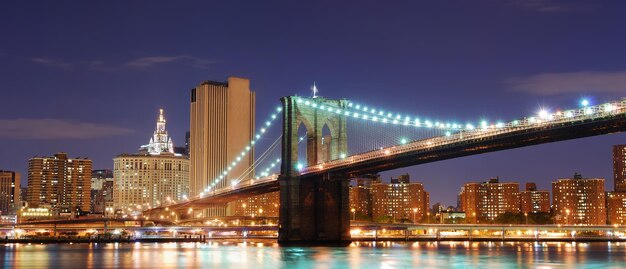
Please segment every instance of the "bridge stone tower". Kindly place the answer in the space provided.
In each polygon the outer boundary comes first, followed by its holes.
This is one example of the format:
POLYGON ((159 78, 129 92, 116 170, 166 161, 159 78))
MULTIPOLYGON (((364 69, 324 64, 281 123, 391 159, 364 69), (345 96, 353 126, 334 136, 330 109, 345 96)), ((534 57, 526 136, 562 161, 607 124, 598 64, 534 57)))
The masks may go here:
POLYGON ((325 147, 327 159, 334 160, 347 153, 347 140, 346 117, 342 114, 321 109, 322 105, 328 108, 339 108, 343 109, 347 106, 348 100, 336 100, 320 98, 313 99, 293 96, 281 98, 283 109, 282 159, 281 174, 279 178, 280 192, 279 245, 346 245, 350 243, 349 202, 349 183, 347 175, 337 174, 319 174, 308 176, 300 176, 298 169, 298 144, 300 140, 298 133, 299 125, 304 125, 307 131, 306 135, 307 151, 306 158, 309 166, 322 163, 322 148, 325 147), (330 145, 323 141, 322 132, 325 125, 330 130, 330 145))

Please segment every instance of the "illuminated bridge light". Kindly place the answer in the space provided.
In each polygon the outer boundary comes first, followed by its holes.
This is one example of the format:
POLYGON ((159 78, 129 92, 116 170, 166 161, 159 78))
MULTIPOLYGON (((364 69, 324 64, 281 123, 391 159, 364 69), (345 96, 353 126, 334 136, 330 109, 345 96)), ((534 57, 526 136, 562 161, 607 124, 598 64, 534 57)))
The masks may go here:
POLYGON ((584 107, 586 107, 590 105, 590 104, 589 100, 585 98, 586 99, 582 99, 580 102, 580 105, 584 107))

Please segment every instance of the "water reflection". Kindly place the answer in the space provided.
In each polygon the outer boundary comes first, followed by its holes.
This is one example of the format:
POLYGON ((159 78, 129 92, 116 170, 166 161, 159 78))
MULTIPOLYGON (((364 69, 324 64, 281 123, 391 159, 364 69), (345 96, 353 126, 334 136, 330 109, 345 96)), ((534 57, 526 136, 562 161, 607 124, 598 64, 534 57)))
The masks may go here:
POLYGON ((497 268, 520 267, 564 268, 579 267, 622 268, 626 262, 626 244, 614 243, 551 243, 471 242, 412 242, 406 243, 384 242, 356 242, 348 248, 334 248, 316 247, 308 248, 296 247, 280 248, 275 243, 259 242, 210 242, 208 243, 175 243, 157 244, 153 243, 113 244, 78 244, 44 245, 8 244, 0 246, 2 263, 4 268, 112 268, 116 267, 133 268, 234 268, 238 269, 249 268, 405 268, 415 267, 436 268, 492 267, 497 268))

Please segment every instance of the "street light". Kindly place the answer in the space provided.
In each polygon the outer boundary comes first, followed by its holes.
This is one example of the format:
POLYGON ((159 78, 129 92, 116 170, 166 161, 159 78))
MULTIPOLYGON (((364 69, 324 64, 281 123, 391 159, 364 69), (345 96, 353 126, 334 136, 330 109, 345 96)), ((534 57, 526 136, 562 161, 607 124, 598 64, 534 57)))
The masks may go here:
POLYGON ((524 214, 525 218, 525 222, 527 226, 528 224, 528 213, 526 212, 524 214))
POLYGON ((353 221, 355 221, 356 215, 355 217, 356 213, 356 212, 355 208, 351 208, 351 211, 353 215, 353 221))

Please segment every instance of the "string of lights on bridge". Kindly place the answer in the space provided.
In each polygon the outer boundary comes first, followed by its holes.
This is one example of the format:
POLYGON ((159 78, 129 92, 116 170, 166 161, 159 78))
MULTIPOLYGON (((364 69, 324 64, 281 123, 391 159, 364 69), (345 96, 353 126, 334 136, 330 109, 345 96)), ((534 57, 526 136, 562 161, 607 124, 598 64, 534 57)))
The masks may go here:
MULTIPOLYGON (((477 124, 468 123, 464 124, 452 123, 446 123, 438 121, 422 120, 416 117, 404 116, 398 113, 393 113, 359 104, 349 101, 344 108, 330 105, 319 102, 315 99, 303 98, 296 98, 298 104, 303 105, 337 114, 341 114, 348 117, 386 124, 413 126, 417 128, 432 128, 441 129, 446 131, 445 135, 450 136, 453 131, 462 131, 485 130, 500 128, 519 125, 521 120, 515 120, 508 123, 501 122, 491 123, 484 120, 477 124)), ((240 155, 216 178, 212 182, 200 196, 202 197, 226 177, 233 168, 254 148, 255 144, 263 135, 282 111, 282 107, 278 107, 276 111, 254 137, 254 138, 240 155)), ((574 117, 579 110, 571 110, 551 112, 547 109, 540 109, 535 116, 524 118, 531 124, 549 121, 557 117, 564 117, 569 118, 574 117)), ((591 107, 591 102, 587 99, 581 99, 580 104, 583 115, 590 115, 596 112, 611 112, 618 108, 611 103, 599 105, 595 107, 591 107)), ((259 179, 270 175, 270 170, 280 164, 281 159, 276 159, 258 175, 254 178, 259 179)), ((405 144, 409 142, 406 138, 402 138, 399 144, 405 144)), ((304 168, 299 162, 297 169, 300 170, 304 168)), ((346 154, 341 154, 341 158, 345 158, 346 154)), ((303 137, 298 140, 302 141, 303 137)))
MULTIPOLYGON (((305 99, 299 98, 295 101, 299 104, 312 107, 312 108, 343 115, 348 117, 386 124, 413 126, 417 128, 432 128, 446 130, 445 136, 450 136, 452 131, 470 131, 478 129, 501 128, 507 125, 500 121, 493 123, 483 120, 478 124, 469 123, 463 124, 426 120, 422 120, 418 117, 404 116, 402 114, 387 112, 381 109, 372 108, 365 105, 354 103, 348 100, 347 107, 343 108, 317 102, 313 99, 305 99)), ((549 120, 557 116, 563 115, 568 118, 574 115, 574 110, 568 110, 564 112, 558 111, 554 113, 550 113, 547 109, 540 109, 536 116, 528 118, 529 122, 534 123, 540 120, 549 120)), ((589 114, 593 113, 588 99, 581 99, 580 106, 584 108, 584 113, 589 114)), ((615 109, 614 104, 608 103, 603 105, 605 112, 609 112, 615 109)), ((519 124, 519 119, 511 122, 512 126, 519 124)), ((409 141, 400 141, 403 144, 409 141)))
POLYGON ((206 188, 200 195, 202 198, 206 193, 211 191, 218 183, 227 178, 231 170, 235 168, 243 159, 246 156, 254 149, 255 145, 261 138, 265 134, 267 130, 278 117, 282 111, 282 107, 277 107, 275 113, 271 114, 268 120, 266 120, 262 128, 259 129, 252 139, 245 148, 217 177, 212 180, 210 184, 206 188))

